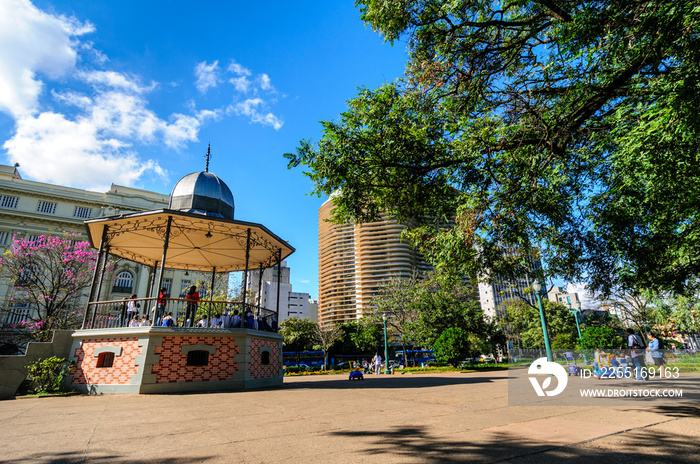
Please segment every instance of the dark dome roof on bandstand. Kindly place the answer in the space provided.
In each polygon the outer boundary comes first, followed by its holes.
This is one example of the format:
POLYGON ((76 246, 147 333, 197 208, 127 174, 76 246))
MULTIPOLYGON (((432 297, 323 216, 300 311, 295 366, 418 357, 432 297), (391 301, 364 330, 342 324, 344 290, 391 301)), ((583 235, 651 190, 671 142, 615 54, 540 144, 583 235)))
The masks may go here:
POLYGON ((201 214, 229 219, 233 219, 235 206, 232 192, 224 182, 215 175, 207 171, 202 171, 189 174, 180 179, 173 189, 170 198, 170 209, 201 214))

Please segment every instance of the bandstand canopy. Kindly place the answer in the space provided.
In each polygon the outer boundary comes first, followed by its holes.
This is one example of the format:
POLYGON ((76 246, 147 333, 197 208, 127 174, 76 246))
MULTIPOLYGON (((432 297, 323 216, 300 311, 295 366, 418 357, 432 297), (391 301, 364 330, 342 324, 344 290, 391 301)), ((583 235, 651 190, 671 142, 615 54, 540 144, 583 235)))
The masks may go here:
POLYGON ((150 266, 161 266, 166 238, 168 243, 165 255, 165 268, 199 271, 210 271, 215 268, 218 273, 246 270, 246 250, 249 250, 248 269, 270 268, 296 251, 293 247, 260 224, 170 209, 163 209, 94 219, 85 221, 88 234, 92 246, 99 249, 101 241, 110 254, 150 266))

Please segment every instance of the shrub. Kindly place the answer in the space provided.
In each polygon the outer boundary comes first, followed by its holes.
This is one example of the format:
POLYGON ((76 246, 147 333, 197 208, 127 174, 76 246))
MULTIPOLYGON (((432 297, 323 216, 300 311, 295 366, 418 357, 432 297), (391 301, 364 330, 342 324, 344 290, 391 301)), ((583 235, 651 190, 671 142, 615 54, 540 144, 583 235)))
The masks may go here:
POLYGON ((597 347, 603 349, 618 348, 621 346, 626 346, 626 342, 619 332, 609 327, 587 327, 582 331, 581 344, 581 348, 586 349, 593 349, 597 347))
POLYGON ((460 328, 448 328, 439 336, 434 345, 434 351, 437 361, 447 363, 455 367, 459 366, 460 362, 467 357, 469 352, 468 333, 460 328))
POLYGON ((69 366, 65 358, 59 358, 55 357, 40 359, 32 363, 27 366, 28 378, 36 385, 35 392, 40 393, 50 393, 60 391, 62 382, 69 370, 69 366))

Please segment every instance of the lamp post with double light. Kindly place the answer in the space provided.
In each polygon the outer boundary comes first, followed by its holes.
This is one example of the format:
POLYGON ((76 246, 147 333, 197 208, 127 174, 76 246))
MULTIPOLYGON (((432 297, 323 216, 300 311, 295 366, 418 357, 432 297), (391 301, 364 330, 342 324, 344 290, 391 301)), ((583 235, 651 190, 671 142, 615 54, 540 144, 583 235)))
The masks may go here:
POLYGON ((387 331, 387 317, 385 312, 382 316, 384 332, 384 341, 385 365, 384 374, 386 375, 390 374, 390 372, 388 366, 389 361, 388 358, 388 354, 387 331))
POLYGON ((540 316, 544 339, 546 353, 548 362, 553 362, 553 356, 548 336, 546 320, 541 299, 541 295, 542 285, 537 279, 533 282, 532 287, 535 292, 538 304, 540 316))
MULTIPOLYGON (((580 317, 582 313, 581 308, 572 308, 571 301, 567 300, 567 304, 571 315, 572 313, 575 319, 578 335, 580 346, 583 351, 582 340, 582 336, 580 328, 580 317)), ((584 363, 588 364, 587 358, 585 352, 582 352, 583 356, 584 363)))

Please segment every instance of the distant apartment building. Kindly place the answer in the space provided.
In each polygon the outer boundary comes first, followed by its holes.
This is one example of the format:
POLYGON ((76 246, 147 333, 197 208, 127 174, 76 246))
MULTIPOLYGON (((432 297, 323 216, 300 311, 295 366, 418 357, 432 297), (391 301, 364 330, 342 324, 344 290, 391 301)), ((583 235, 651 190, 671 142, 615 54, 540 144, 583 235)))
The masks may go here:
MULTIPOLYGON (((509 300, 518 299, 523 299, 534 306, 537 305, 536 295, 534 291, 528 291, 533 282, 532 275, 535 271, 541 269, 542 265, 539 257, 539 253, 534 253, 527 259, 527 272, 523 272, 523 275, 513 279, 502 279, 498 278, 494 279, 490 282, 485 278, 480 279, 479 286, 479 297, 482 309, 485 315, 489 318, 493 318, 501 314, 504 309, 502 304, 509 300)), ((544 288, 542 291, 542 298, 546 298, 544 288)))
POLYGON ((383 283, 392 278, 410 278, 414 272, 425 273, 430 268, 423 257, 406 241, 400 237, 406 226, 386 217, 379 221, 361 224, 337 224, 329 222, 334 206, 331 198, 319 208, 319 292, 318 317, 321 324, 343 323, 361 318, 373 297, 377 295, 383 283))
POLYGON ((277 265, 263 270, 262 275, 258 269, 248 272, 246 288, 248 289, 249 301, 261 307, 273 310, 277 310, 278 287, 279 289, 279 310, 278 319, 280 323, 289 317, 306 318, 314 321, 318 320, 317 311, 310 301, 310 294, 292 291, 292 285, 290 281, 291 272, 285 261, 282 261, 280 270, 279 283, 277 265))
POLYGON ((547 293, 547 297, 549 301, 561 303, 562 304, 570 309, 576 310, 580 310, 582 309, 578 294, 577 293, 567 292, 565 288, 557 286, 555 286, 547 293))
MULTIPOLYGON (((17 167, 0 165, 0 253, 5 252, 12 244, 13 236, 33 241, 42 235, 60 235, 64 233, 77 233, 79 238, 87 239, 84 220, 91 218, 166 208, 169 202, 169 195, 112 184, 109 191, 103 193, 22 179, 17 167)), ((106 274, 100 299, 104 301, 121 299, 134 293, 141 297, 146 297, 149 290, 150 268, 122 259, 113 259, 111 269, 106 274)), ((196 280, 194 275, 184 275, 183 271, 165 270, 163 284, 168 290, 171 297, 177 297, 196 280)), ((13 319, 20 319, 31 311, 29 307, 14 308, 9 300, 10 282, 0 282, 0 302, 13 319)))

